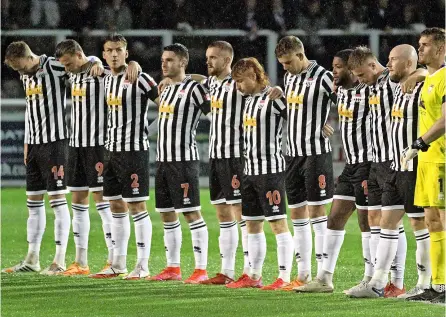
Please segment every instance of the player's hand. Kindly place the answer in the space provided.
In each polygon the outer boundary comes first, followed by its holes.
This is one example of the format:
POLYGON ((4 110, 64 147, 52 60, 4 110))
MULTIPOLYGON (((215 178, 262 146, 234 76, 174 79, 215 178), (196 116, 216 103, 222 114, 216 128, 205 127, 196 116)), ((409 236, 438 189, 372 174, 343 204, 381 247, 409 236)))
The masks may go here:
POLYGON ((165 78, 159 82, 158 87, 158 95, 162 95, 161 94, 165 88, 173 83, 171 79, 167 77, 165 78))
POLYGON ((134 61, 130 61, 128 64, 128 66, 126 72, 126 77, 128 81, 132 84, 137 80, 140 70, 139 64, 134 61))
POLYGON ((413 91, 417 83, 417 78, 414 76, 409 76, 405 81, 401 83, 401 88, 403 93, 406 93, 411 94, 413 91))
POLYGON ((418 152, 418 149, 413 149, 411 146, 404 149, 401 154, 401 166, 403 170, 407 170, 408 168, 408 162, 417 156, 418 152))
POLYGON ((322 135, 327 138, 332 136, 334 133, 334 129, 335 128, 331 127, 328 123, 324 125, 322 129, 322 135))
POLYGON ((24 146, 24 163, 26 167, 27 164, 27 160, 28 148, 28 144, 25 143, 24 146))
POLYGON ((284 95, 283 90, 278 86, 274 86, 276 87, 272 87, 268 90, 267 95, 268 95, 270 100, 274 100, 280 98, 284 95))
POLYGON ((96 77, 101 76, 104 72, 104 68, 102 64, 103 63, 98 62, 94 62, 93 65, 90 70, 90 75, 94 77, 96 77))

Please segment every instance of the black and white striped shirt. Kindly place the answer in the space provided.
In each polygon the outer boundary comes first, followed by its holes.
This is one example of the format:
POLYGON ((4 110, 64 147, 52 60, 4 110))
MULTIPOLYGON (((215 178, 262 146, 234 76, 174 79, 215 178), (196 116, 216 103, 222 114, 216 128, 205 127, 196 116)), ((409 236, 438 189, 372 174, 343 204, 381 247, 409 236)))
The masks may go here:
POLYGON ((202 112, 206 114, 210 112, 210 96, 204 87, 187 75, 183 81, 166 87, 163 91, 160 97, 158 124, 157 156, 156 160, 161 162, 182 161, 190 161, 199 160, 199 157, 196 140, 196 129, 202 112))
POLYGON ((243 136, 244 142, 244 152, 245 160, 244 173, 247 175, 259 175, 277 173, 284 171, 285 167, 285 162, 282 153, 282 130, 283 120, 287 118, 286 101, 284 97, 274 100, 270 100, 267 94, 269 87, 266 87, 263 91, 247 98, 243 116, 243 126, 244 132, 243 136))
POLYGON ((243 145, 243 138, 242 115, 246 98, 236 89, 236 83, 229 74, 225 79, 219 80, 216 76, 208 77, 203 83, 204 87, 210 92, 211 102, 211 112, 212 116, 209 143, 209 158, 217 159, 237 158, 241 156, 243 145))
POLYGON ((393 94, 396 84, 390 80, 389 70, 386 68, 378 78, 376 83, 370 87, 369 106, 371 111, 372 129, 372 142, 373 162, 377 163, 380 162, 385 162, 393 159, 392 146, 392 139, 390 134, 391 110, 393 103, 393 94))
MULTIPOLYGON (((71 94, 72 98, 71 121, 71 132, 69 145, 72 147, 88 147, 104 145, 105 141, 106 125, 107 109, 104 96, 104 77, 94 77, 89 74, 93 63, 89 61, 85 70, 75 74, 70 72, 71 94)), ((109 69, 104 72, 110 74, 109 69)))
POLYGON ((107 138, 105 144, 106 149, 113 152, 128 151, 140 151, 147 150, 149 146, 148 135, 148 126, 147 113, 149 100, 155 101, 158 95, 156 82, 146 73, 140 73, 136 82, 132 84, 126 79, 125 70, 117 75, 107 74, 104 79, 105 94, 108 111, 107 138))
MULTIPOLYGON (((391 114, 391 131, 393 154, 393 161, 391 165, 391 168, 396 171, 404 171, 401 167, 401 155, 402 151, 413 143, 418 138, 418 106, 420 99, 423 83, 418 83, 411 94, 404 94, 401 89, 401 84, 396 85, 394 96, 394 101, 391 114)), ((414 160, 410 160, 408 163, 408 171, 414 171, 414 160)))
POLYGON ((25 92, 26 98, 25 125, 25 144, 40 144, 62 140, 67 138, 66 111, 66 82, 67 76, 64 66, 54 59, 43 54, 40 58, 39 67, 34 75, 24 74, 20 76, 25 92))
POLYGON ((339 117, 339 127, 347 164, 354 164, 372 161, 372 151, 370 131, 371 130, 370 111, 368 104, 369 92, 368 86, 362 83, 358 83, 354 87, 347 89, 340 86, 337 91, 337 106, 339 117))
POLYGON ((317 155, 331 151, 330 140, 322 135, 322 128, 325 124, 327 120, 332 102, 329 97, 332 89, 333 81, 333 74, 315 62, 317 61, 310 61, 309 67, 296 76, 290 73, 286 73, 284 81, 288 112, 287 130, 288 134, 287 143, 287 155, 294 157, 297 156, 306 156, 317 155))

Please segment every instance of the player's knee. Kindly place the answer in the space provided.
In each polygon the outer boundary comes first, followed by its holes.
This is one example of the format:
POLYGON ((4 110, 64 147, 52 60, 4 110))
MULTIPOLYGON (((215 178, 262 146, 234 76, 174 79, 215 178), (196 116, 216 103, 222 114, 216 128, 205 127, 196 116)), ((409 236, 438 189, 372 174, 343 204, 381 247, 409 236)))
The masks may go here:
POLYGON ((166 212, 160 213, 161 220, 164 222, 174 222, 178 220, 178 214, 177 216, 176 212, 171 211, 173 212, 166 212))
POLYGON ((92 196, 94 201, 95 201, 96 205, 98 203, 100 203, 104 202, 103 197, 103 192, 101 191, 94 191, 96 192, 92 192, 92 196))
POLYGON ((217 214, 217 219, 218 217, 219 222, 231 222, 235 220, 235 218, 231 209, 229 205, 223 204, 217 204, 219 205, 215 205, 217 214))
POLYGON ((79 204, 84 204, 84 205, 88 204, 88 200, 89 192, 87 191, 73 191, 72 194, 72 203, 79 204))
POLYGON ((200 211, 194 211, 190 212, 184 213, 183 214, 187 222, 190 223, 200 219, 202 217, 200 211))
POLYGON ((132 214, 135 214, 139 212, 146 211, 147 209, 146 202, 144 201, 140 201, 142 202, 129 202, 128 205, 129 209, 132 214))
POLYGON ((127 212, 128 208, 127 204, 121 199, 117 199, 119 200, 110 200, 110 208, 112 212, 127 212))
POLYGON ((411 226, 414 231, 422 230, 427 228, 426 222, 424 217, 411 217, 409 218, 411 226))
POLYGON ((337 217, 334 215, 330 214, 327 220, 327 228, 331 230, 343 230, 345 225, 345 221, 344 221, 338 217, 337 217))
POLYGON ((248 234, 255 234, 259 233, 263 231, 263 220, 247 220, 246 222, 248 234))
POLYGON ((66 198, 64 194, 60 194, 56 195, 49 195, 48 197, 49 201, 58 199, 62 199, 66 198))
POLYGON ((269 221, 271 229, 273 233, 273 234, 277 235, 282 233, 289 232, 289 230, 286 219, 279 219, 275 220, 269 221))
POLYGON ((368 215, 368 221, 370 226, 379 226, 380 224, 381 214, 381 210, 369 210, 368 215))

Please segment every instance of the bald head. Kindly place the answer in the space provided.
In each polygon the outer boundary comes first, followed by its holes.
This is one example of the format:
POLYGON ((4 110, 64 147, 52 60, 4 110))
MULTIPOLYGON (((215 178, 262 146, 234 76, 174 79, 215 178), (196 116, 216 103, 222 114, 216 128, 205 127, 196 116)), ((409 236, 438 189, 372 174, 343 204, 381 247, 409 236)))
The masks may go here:
POLYGON ((407 44, 403 44, 394 47, 391 51, 389 55, 389 61, 387 67, 389 68, 391 80, 399 82, 405 80, 412 72, 416 70, 418 58, 416 50, 413 46, 407 44))

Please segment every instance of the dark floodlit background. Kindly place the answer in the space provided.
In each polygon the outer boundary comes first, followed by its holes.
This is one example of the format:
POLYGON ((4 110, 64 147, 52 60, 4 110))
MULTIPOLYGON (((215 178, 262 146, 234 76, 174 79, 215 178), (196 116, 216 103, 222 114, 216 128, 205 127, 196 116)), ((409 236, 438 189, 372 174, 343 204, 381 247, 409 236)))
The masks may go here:
MULTIPOLYGON (((160 59, 163 45, 178 41, 188 47, 190 54, 188 72, 206 74, 205 49, 210 42, 219 39, 227 40, 235 47, 235 60, 248 56, 255 56, 264 64, 273 83, 280 84, 284 73, 274 57, 274 46, 283 34, 292 34, 300 37, 305 45, 307 56, 311 59, 315 59, 326 68, 331 69, 332 57, 336 51, 358 45, 369 45, 384 65, 387 60, 387 56, 391 48, 397 44, 408 43, 417 47, 418 35, 425 27, 444 26, 445 0, 407 0, 403 1, 375 0, 196 0, 113 0, 106 1, 88 0, 1 0, 2 62, 6 46, 13 40, 25 40, 36 54, 53 55, 56 43, 66 38, 73 38, 80 42, 87 55, 102 56, 102 40, 108 32, 122 32, 128 40, 129 60, 137 60, 144 70, 158 81, 160 77, 160 59)), ((2 123, 2 184, 23 184, 24 168, 22 161, 24 104, 24 92, 17 75, 2 63, 1 73, 2 123)), ((202 173, 206 173, 208 122, 202 122, 199 126, 201 145, 202 173)), ((342 167, 344 159, 339 138, 335 135, 333 142, 335 165, 342 167)), ((335 127, 337 118, 334 108, 330 120, 335 127)), ((153 110, 151 119, 157 114, 153 110)), ((151 162, 155 158, 152 151, 151 162)))

